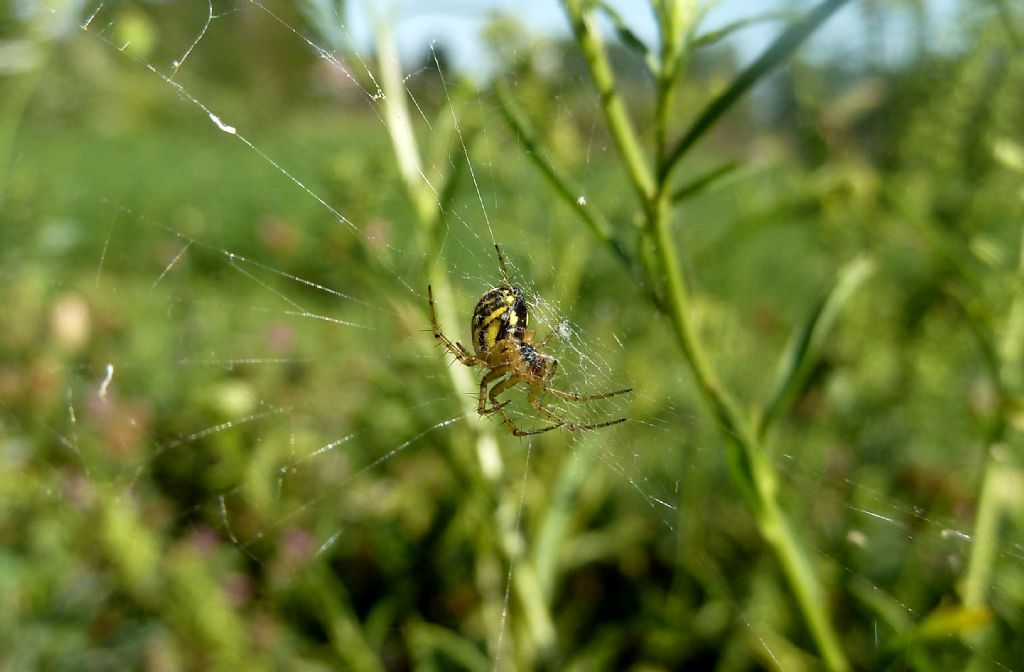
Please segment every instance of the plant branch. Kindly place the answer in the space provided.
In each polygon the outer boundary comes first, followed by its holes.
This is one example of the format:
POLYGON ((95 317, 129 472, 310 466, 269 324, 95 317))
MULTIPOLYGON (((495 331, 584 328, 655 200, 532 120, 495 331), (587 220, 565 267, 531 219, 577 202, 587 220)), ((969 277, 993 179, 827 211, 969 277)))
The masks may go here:
POLYGON ((749 420, 741 411, 729 392, 723 387, 703 350, 689 316, 692 312, 688 290, 680 268, 671 231, 667 196, 663 195, 655 212, 655 241, 659 262, 667 283, 667 302, 677 339, 694 375, 701 395, 712 409, 723 435, 729 438, 730 462, 740 490, 745 496, 763 537, 773 551, 794 594, 796 602, 829 670, 844 671, 850 668, 839 644, 838 636, 829 621, 826 608, 814 567, 792 524, 778 502, 777 480, 773 466, 765 454, 764 447, 749 420))
MULTIPOLYGON (((779 504, 776 474, 750 419, 741 410, 728 390, 722 385, 703 348, 690 317, 693 311, 687 285, 681 270, 672 229, 670 172, 689 146, 758 79, 795 49, 819 24, 847 0, 828 0, 811 13, 808 19, 786 33, 718 99, 712 103, 681 144, 666 159, 663 132, 656 132, 656 148, 659 170, 656 179, 651 175, 617 89, 591 14, 583 9, 582 0, 564 0, 564 5, 594 83, 600 95, 604 115, 645 215, 644 240, 653 252, 649 268, 663 279, 667 310, 679 345, 695 379, 701 396, 710 407, 723 436, 727 438, 733 475, 751 510, 763 538, 772 549, 828 669, 841 672, 850 669, 829 621, 814 567, 793 526, 779 504)), ((680 3, 670 6, 655 6, 662 29, 662 50, 657 91, 656 127, 667 122, 677 78, 676 71, 684 55, 674 42, 682 33, 686 15, 680 3)))
POLYGON ((633 263, 631 258, 620 241, 613 236, 612 227, 602 213, 582 197, 582 189, 557 167, 537 139, 536 134, 530 123, 514 99, 506 82, 499 80, 495 86, 500 111, 529 158, 566 204, 570 206, 587 225, 598 240, 609 247, 615 256, 631 268, 633 263))
POLYGON ((873 263, 867 257, 858 257, 841 269, 832 288, 817 304, 806 321, 794 334, 781 360, 772 392, 757 428, 758 433, 762 438, 773 423, 804 386, 813 366, 820 357, 827 337, 841 309, 873 271, 873 263))
POLYGON ((962 585, 962 598, 964 606, 971 608, 981 608, 985 607, 998 547, 998 524, 1006 497, 1007 487, 1006 448, 1005 444, 996 444, 989 448, 985 463, 981 486, 978 498, 978 511, 973 532, 973 543, 962 585))
MULTIPOLYGON (((639 253, 649 281, 662 280, 665 299, 652 292, 656 305, 664 303, 680 348, 695 378, 700 395, 710 407, 723 436, 727 438, 733 475, 756 521, 763 538, 772 549, 828 669, 841 672, 850 669, 827 615, 827 609, 811 558, 778 501, 777 477, 754 425, 720 381, 703 348, 690 317, 693 311, 687 285, 681 269, 671 228, 673 197, 685 198, 732 169, 729 165, 715 170, 673 194, 669 182, 671 171, 695 140, 756 81, 790 53, 832 13, 848 0, 828 0, 786 33, 718 99, 711 104, 672 153, 666 159, 666 128, 685 51, 677 42, 689 20, 683 3, 655 5, 662 31, 662 48, 657 69, 655 150, 659 169, 657 177, 652 174, 618 91, 591 12, 584 8, 582 0, 564 0, 563 4, 600 99, 603 113, 642 209, 645 224, 639 253)), ((563 200, 572 206, 599 240, 609 245, 613 239, 607 222, 583 206, 570 179, 550 161, 503 83, 496 87, 502 112, 527 154, 563 200)))
POLYGON ((666 181, 690 148, 759 80, 789 57, 818 27, 849 0, 824 0, 801 20, 788 28, 749 66, 741 72, 727 89, 708 104, 672 151, 658 167, 659 181, 666 181))
POLYGON ((642 202, 650 203, 655 195, 655 184, 651 170, 646 161, 637 136, 620 95, 598 31, 592 13, 583 9, 583 0, 564 0, 564 5, 575 36, 583 55, 597 92, 614 141, 627 170, 632 184, 642 202))
POLYGON ((391 31, 378 24, 376 37, 378 53, 378 65, 384 97, 385 120, 396 156, 396 160, 406 192, 415 209, 418 220, 427 229, 431 229, 441 214, 430 190, 424 182, 421 159, 411 121, 401 73, 401 66, 391 31))
MULTIPOLYGON (((458 175, 459 167, 448 171, 436 193, 422 173, 419 150, 409 116, 397 53, 390 31, 382 24, 377 25, 378 62, 385 99, 385 119, 390 133, 406 192, 414 207, 420 228, 432 245, 437 245, 437 237, 430 234, 443 217, 448 200, 453 196, 451 182, 458 175)), ((496 543, 489 546, 489 550, 502 552, 511 569, 511 581, 524 605, 524 615, 536 649, 542 652, 550 652, 555 648, 556 636, 548 605, 541 599, 532 568, 507 540, 518 537, 517 520, 502 514, 502 507, 497 507, 493 514, 497 532, 496 543)), ((496 440, 487 422, 477 415, 475 400, 477 389, 469 368, 462 366, 448 366, 447 370, 453 387, 461 403, 462 409, 475 433, 475 444, 478 468, 475 474, 485 490, 492 490, 504 480, 504 464, 496 440)), ((429 255, 435 260, 426 273, 437 299, 436 309, 440 325, 454 324, 452 292, 448 276, 436 248, 429 255)), ((497 654, 503 630, 491 633, 491 642, 497 654)), ((483 596, 495 604, 504 604, 497 594, 483 596)), ((496 619, 497 628, 511 628, 503 619, 496 619)), ((489 561, 499 565, 498 557, 491 557, 489 561)))
POLYGON ((689 182, 675 189, 671 195, 671 199, 674 204, 692 197, 703 191, 719 179, 735 171, 740 165, 738 161, 729 161, 700 175, 689 182))

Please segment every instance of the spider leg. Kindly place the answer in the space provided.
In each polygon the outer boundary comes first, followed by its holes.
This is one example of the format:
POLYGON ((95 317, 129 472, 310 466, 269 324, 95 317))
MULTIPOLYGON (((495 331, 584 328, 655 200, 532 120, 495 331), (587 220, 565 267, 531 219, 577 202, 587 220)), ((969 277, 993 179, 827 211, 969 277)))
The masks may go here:
MULTIPOLYGON (((525 380, 520 376, 514 374, 494 385, 489 392, 489 399, 492 405, 488 411, 492 413, 508 404, 512 400, 507 400, 504 402, 499 402, 497 396, 517 384, 525 380)), ((512 367, 500 367, 508 369, 512 367)))
POLYGON ((492 413, 501 405, 495 398, 496 394, 495 390, 499 390, 507 389, 508 380, 512 380, 517 377, 512 376, 504 381, 498 382, 490 393, 491 407, 487 408, 488 393, 487 389, 489 385, 510 373, 512 369, 510 366, 504 365, 492 368, 488 373, 483 376, 480 383, 478 401, 478 414, 485 415, 492 413))
MULTIPOLYGON (((553 420, 553 424, 530 430, 521 430, 514 424, 502 407, 498 411, 504 423, 515 436, 529 436, 548 432, 571 424, 550 411, 536 400, 538 395, 544 388, 531 386, 531 390, 528 396, 528 401, 534 409, 547 418, 553 420)), ((491 392, 492 401, 499 394, 513 385, 525 381, 522 376, 513 375, 493 388, 491 392)))
MULTIPOLYGON (((583 431, 601 428, 618 424, 626 421, 626 417, 604 422, 589 424, 582 424, 568 421, 557 414, 544 404, 540 402, 539 397, 544 391, 554 391, 549 388, 538 387, 532 388, 527 400, 535 410, 539 413, 559 424, 555 426, 563 426, 570 431, 583 431)), ((582 397, 575 395, 568 398, 579 400, 586 400, 590 397, 582 397)), ((604 398, 606 395, 601 395, 595 398, 604 398)), ((617 391, 615 394, 622 393, 617 391)))
POLYGON ((435 309, 434 300, 432 294, 432 288, 428 284, 428 294, 429 314, 431 322, 433 335, 443 346, 463 364, 470 367, 476 365, 478 362, 477 358, 472 354, 460 343, 452 340, 442 333, 438 324, 435 309))
POLYGON ((509 402, 505 402, 495 410, 499 415, 507 428, 513 435, 519 437, 539 434, 554 430, 564 426, 562 422, 545 426, 537 429, 529 430, 522 430, 518 428, 504 410, 504 406, 509 402))
MULTIPOLYGON (((496 383, 491 389, 488 396, 491 403, 490 407, 483 410, 480 414, 492 414, 497 413, 506 427, 513 435, 518 437, 534 435, 554 430, 566 424, 560 420, 558 423, 531 430, 523 430, 516 426, 504 409, 511 401, 498 402, 497 396, 519 383, 524 381, 523 377, 514 373, 496 383)), ((497 367, 494 371, 502 370, 499 375, 494 377, 496 379, 512 370, 511 366, 497 367)), ((483 393, 484 381, 482 381, 481 393, 483 393)), ((487 379, 492 374, 489 374, 483 378, 487 379)))
POLYGON ((605 399, 627 393, 632 392, 632 388, 628 388, 606 393, 594 395, 580 395, 576 393, 564 391, 549 387, 545 390, 556 396, 564 399, 576 401, 591 401, 605 399))
POLYGON ((503 279, 504 284, 507 288, 512 286, 509 279, 505 259, 499 245, 495 243, 495 248, 497 253, 500 271, 503 279))
POLYGON ((628 418, 619 418, 614 420, 590 424, 583 424, 573 423, 567 426, 566 428, 571 431, 587 431, 602 428, 619 424, 625 422, 628 418))
MULTIPOLYGON (((575 393, 565 391, 550 387, 544 387, 545 391, 549 392, 558 397, 574 401, 591 401, 605 399, 627 393, 632 392, 632 388, 627 388, 607 393, 592 395, 582 395, 575 393)), ((557 359, 552 365, 547 375, 546 380, 553 378, 557 370, 558 364, 557 359)))
POLYGON ((574 427, 574 423, 571 423, 555 413, 540 401, 539 396, 544 393, 544 388, 540 386, 533 386, 529 392, 527 400, 534 409, 539 413, 562 426, 574 427))

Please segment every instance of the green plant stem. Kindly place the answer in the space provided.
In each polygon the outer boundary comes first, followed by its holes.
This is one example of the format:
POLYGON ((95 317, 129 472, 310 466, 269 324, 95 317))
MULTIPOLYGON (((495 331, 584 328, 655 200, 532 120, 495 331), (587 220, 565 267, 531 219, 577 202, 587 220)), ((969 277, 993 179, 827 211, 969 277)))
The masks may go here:
MULTIPOLYGON (((1024 230, 1022 228, 1017 270, 1005 328, 1001 341, 987 328, 987 323, 977 318, 968 309, 965 313, 981 348, 999 399, 999 416, 989 434, 989 444, 982 473, 972 546, 961 588, 962 601, 965 607, 979 609, 986 608, 998 548, 999 522, 1008 499, 1005 493, 1015 487, 1008 483, 1006 464, 1006 447, 1003 443, 1008 427, 1006 406, 1014 394, 1020 394, 1022 382, 1020 339, 1024 338, 1024 230)), ((985 663, 980 653, 972 657, 971 669, 984 669, 985 663)))
POLYGON ((660 165, 665 160, 668 149, 671 119, 674 114, 674 106, 677 88, 681 80, 680 75, 689 52, 686 47, 692 31, 698 22, 700 14, 696 0, 654 0, 653 7, 659 28, 660 42, 660 50, 656 71, 656 83, 654 133, 655 165, 660 165))
MULTIPOLYGON (((1022 230, 1014 291, 1007 314, 1005 332, 998 338, 990 321, 974 301, 952 288, 947 288, 947 294, 958 303, 977 342, 998 400, 999 414, 986 436, 987 451, 982 472, 973 542, 961 590, 963 605, 969 608, 981 608, 985 606, 998 546, 998 525, 1006 497, 1004 443, 1009 425, 1005 409, 1015 394, 1021 394, 1021 347, 1019 342, 1024 336, 1024 230, 1022 230)), ((948 253, 941 238, 933 237, 933 242, 953 272, 971 288, 974 275, 948 253)), ((983 667, 982 659, 975 655, 973 667, 983 667)))
POLYGON ((596 28, 593 15, 583 10, 583 0, 563 0, 571 25, 599 95, 604 115, 612 131, 612 136, 626 168, 633 186, 641 200, 646 203, 652 201, 656 191, 652 172, 647 163, 622 99, 617 89, 611 67, 605 55, 601 38, 596 28))
POLYGON ((740 165, 738 161, 728 161, 700 175, 688 182, 675 189, 672 195, 672 202, 677 203, 695 196, 703 191, 720 179, 738 169, 740 165))
POLYGON ((984 470, 979 496, 978 509, 974 530, 972 547, 962 588, 962 598, 964 606, 971 608, 980 608, 985 606, 998 544, 998 523, 1003 500, 1000 475, 1003 469, 1001 455, 1004 449, 1000 443, 989 449, 984 470))
POLYGON ((689 295, 679 264, 670 227, 667 198, 663 195, 656 210, 655 229, 659 262, 667 283, 667 300, 677 339, 692 370, 702 396, 712 409, 723 435, 730 437, 731 459, 740 489, 745 494, 762 536, 772 549, 794 594, 798 605, 828 669, 839 672, 850 668, 840 646, 838 637, 831 625, 814 567, 795 530, 779 503, 777 496, 777 479, 774 469, 753 429, 711 367, 689 318, 691 311, 689 295))
POLYGON ((385 101, 384 110, 386 123, 396 156, 396 161, 406 191, 422 227, 429 230, 439 218, 440 213, 432 193, 423 182, 422 164, 411 121, 400 68, 400 62, 391 31, 379 25, 376 34, 378 54, 378 64, 385 101))
POLYGON ((752 64, 742 71, 726 90, 708 104, 674 148, 658 166, 658 181, 667 181, 678 164, 688 151, 757 81, 784 61, 837 10, 850 0, 825 0, 808 13, 802 20, 792 25, 777 38, 752 64))
POLYGON ((505 81, 497 80, 495 87, 501 113, 529 158, 565 202, 572 208, 600 242, 608 246, 616 256, 630 267, 632 261, 619 240, 614 237, 612 227, 601 212, 581 198, 582 190, 562 171, 553 162, 537 139, 534 129, 514 99, 505 81))
POLYGON ((691 302, 688 289, 682 273, 670 226, 667 198, 663 195, 656 204, 653 218, 654 242, 660 268, 665 280, 669 311, 678 343, 691 367, 702 395, 709 403, 720 426, 730 435, 739 435, 744 429, 744 422, 734 402, 721 384, 703 352, 690 320, 691 302))
MULTIPOLYGON (((678 343, 693 373, 702 398, 710 407, 723 435, 729 437, 730 458, 737 484, 746 499, 764 539, 772 549, 794 594, 796 602, 818 647, 827 668, 834 671, 848 671, 849 665, 839 645, 837 636, 829 621, 826 608, 812 563, 797 534, 778 502, 776 473, 751 423, 719 380, 704 351, 691 320, 692 307, 687 285, 682 273, 671 228, 671 189, 669 182, 671 168, 683 152, 668 156, 660 163, 657 184, 648 169, 632 126, 628 119, 590 13, 583 10, 580 0, 564 0, 566 11, 601 101, 610 131, 643 206, 647 224, 645 230, 655 249, 656 263, 665 283, 668 309, 678 343)), ((768 51, 767 64, 773 66, 846 0, 830 0, 812 12, 816 20, 803 24, 801 36, 787 40, 784 54, 768 51)), ((707 121, 708 126, 764 73, 762 65, 740 77, 731 89, 731 98, 722 101, 707 121)), ((658 86, 658 114, 667 114, 674 85, 658 86)), ((662 63, 663 71, 671 71, 677 57, 671 49, 662 56, 673 61, 662 63)), ((699 136, 707 128, 695 123, 699 136)))
MULTIPOLYGON (((405 189, 415 211, 424 242, 431 247, 430 257, 434 260, 427 271, 428 282, 434 290, 439 323, 443 326, 454 324, 453 297, 447 271, 439 255, 436 232, 452 189, 451 181, 459 174, 457 168, 450 171, 436 192, 442 194, 440 200, 422 174, 420 154, 409 115, 398 57, 390 30, 378 23, 377 30, 378 61, 386 104, 385 115, 405 189)), ((507 507, 496 506, 493 517, 497 532, 482 564, 486 567, 499 566, 495 551, 504 554, 507 563, 512 567, 511 580, 517 596, 524 607, 523 614, 531 635, 533 648, 543 655, 550 655, 556 644, 555 629, 548 606, 537 587, 536 576, 528 561, 518 550, 518 518, 507 514, 507 507)), ((492 492, 504 483, 505 469, 499 447, 488 423, 477 415, 475 399, 478 391, 468 368, 463 366, 448 366, 448 375, 475 436, 475 446, 478 468, 475 472, 484 490, 492 492)), ((482 571, 482 592, 494 593, 493 571, 482 571)), ((503 632, 499 629, 491 633, 492 650, 496 656, 505 654, 497 648, 503 632)), ((485 594, 485 602, 493 605, 504 604, 499 594, 485 594)), ((510 636, 513 630, 509 624, 498 618, 492 622, 510 636)))

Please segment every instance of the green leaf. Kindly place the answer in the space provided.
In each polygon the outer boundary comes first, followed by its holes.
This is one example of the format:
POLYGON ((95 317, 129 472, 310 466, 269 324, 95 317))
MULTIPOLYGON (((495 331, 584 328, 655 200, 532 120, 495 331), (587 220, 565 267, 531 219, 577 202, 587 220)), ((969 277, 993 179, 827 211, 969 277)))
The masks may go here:
POLYGON ((439 653, 445 665, 439 665, 437 669, 452 669, 453 663, 459 669, 481 672, 487 672, 492 669, 492 664, 488 657, 473 643, 455 632, 443 627, 426 623, 416 623, 410 629, 410 637, 413 656, 420 665, 425 665, 439 653))
POLYGON ((672 194, 672 200, 674 204, 692 197, 701 192, 723 177, 731 173, 741 165, 738 161, 732 160, 718 166, 712 169, 677 188, 672 194))
POLYGON ((886 591, 861 576, 854 575, 848 584, 851 595, 867 608, 885 626, 901 637, 905 637, 912 628, 912 624, 905 606, 886 591))
POLYGON ((697 36, 691 41, 694 48, 707 46, 717 43, 729 36, 733 33, 757 24, 773 21, 792 21, 798 17, 791 11, 772 11, 748 17, 731 22, 720 28, 697 36))
POLYGON ((779 363, 772 392, 758 428, 759 434, 763 436, 777 418, 800 392, 806 383, 808 375, 821 355, 827 338, 841 310, 874 270, 874 264, 869 258, 861 256, 848 263, 839 273, 833 287, 819 302, 805 321, 794 333, 779 363))
POLYGON ((565 203, 569 205, 590 228, 599 241, 609 246, 614 255, 629 268, 633 268, 632 259, 620 241, 614 236, 612 226, 597 209, 582 196, 583 190, 570 179, 566 172, 560 169, 549 156, 538 139, 531 123, 517 103, 507 82, 499 80, 494 84, 500 111, 507 124, 530 159, 540 171, 543 176, 565 203))
POLYGON ((1001 165, 1009 170, 1020 174, 1024 174, 1024 145, 1016 142, 1011 138, 1007 137, 1000 137, 993 141, 992 146, 993 155, 1001 165))
POLYGON ((1018 395, 1006 395, 1002 402, 1002 412, 1008 424, 1020 431, 1024 432, 1024 396, 1018 395))
POLYGON ((957 637, 982 627, 990 623, 992 619, 992 612, 986 608, 972 608, 960 606, 944 606, 940 605, 927 616, 910 635, 912 639, 922 640, 942 640, 952 637, 957 637))
POLYGON ((726 90, 706 106, 659 168, 659 177, 664 180, 687 152, 754 84, 784 61, 837 10, 850 0, 825 0, 787 29, 749 66, 740 73, 726 90))
POLYGON ((657 59, 654 53, 638 35, 632 30, 618 11, 608 3, 601 0, 596 3, 596 8, 602 12, 612 23, 619 41, 645 63, 652 77, 656 77, 659 67, 657 59))

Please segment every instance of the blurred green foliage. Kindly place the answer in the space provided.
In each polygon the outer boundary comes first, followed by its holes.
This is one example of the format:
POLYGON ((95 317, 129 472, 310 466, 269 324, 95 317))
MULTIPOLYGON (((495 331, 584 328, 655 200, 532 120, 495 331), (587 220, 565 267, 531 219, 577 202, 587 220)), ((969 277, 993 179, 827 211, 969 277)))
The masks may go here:
MULTIPOLYGON (((627 413, 629 424, 580 436, 553 432, 526 443, 496 432, 505 467, 497 486, 479 476, 470 431, 429 334, 424 294, 430 257, 401 184, 371 78, 356 57, 334 68, 279 22, 246 3, 216 17, 180 70, 170 70, 207 18, 203 3, 117 3, 104 8, 87 30, 52 31, 19 14, 0 35, 26 57, 1 75, 0 278, 0 669, 489 669, 496 663, 514 669, 814 669, 813 645, 728 472, 722 441, 677 355, 674 339, 622 267, 553 196, 505 125, 490 89, 438 72, 408 67, 428 170, 462 160, 462 146, 430 145, 441 135, 425 124, 455 113, 495 236, 548 321, 568 318, 576 333, 552 348, 563 362, 562 386, 588 392, 632 384, 635 398, 593 413, 627 413), (533 574, 547 617, 510 588, 507 557, 533 574), (258 153, 212 125, 204 112, 177 94, 173 80, 257 146, 258 153), (343 214, 340 221, 288 175, 343 214), (495 520, 519 521, 514 539, 495 520)), ((770 395, 780 354, 846 262, 869 256, 876 272, 845 303, 828 340, 771 434, 782 494, 818 564, 843 649, 857 669, 1015 669, 1024 659, 1024 588, 1021 439, 1024 422, 1024 128, 1024 15, 1008 3, 959 5, 957 45, 932 49, 926 36, 895 61, 801 58, 722 123, 681 170, 680 185, 732 160, 740 166, 681 203, 675 234, 696 290, 694 317, 715 366, 746 408, 770 395)), ((635 224, 625 181, 573 43, 538 39, 504 19, 489 28, 494 52, 545 148, 621 232, 635 224)), ((462 170, 442 231, 460 329, 497 272, 473 180, 462 170)), ((688 115, 735 74, 732 54, 718 46, 696 51, 678 106, 688 115)), ((613 47, 634 117, 645 124, 642 67, 626 47, 613 47)), ((921 19, 873 4, 864 21, 921 19)), ((280 19, 306 33, 302 11, 282 6, 280 19)))

